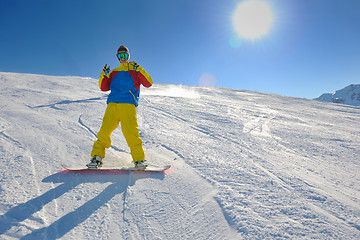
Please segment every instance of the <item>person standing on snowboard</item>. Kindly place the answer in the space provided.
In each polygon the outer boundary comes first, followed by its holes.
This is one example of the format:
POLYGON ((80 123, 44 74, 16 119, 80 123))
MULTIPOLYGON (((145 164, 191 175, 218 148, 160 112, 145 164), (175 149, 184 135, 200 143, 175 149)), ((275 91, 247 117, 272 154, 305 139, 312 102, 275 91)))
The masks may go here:
POLYGON ((102 91, 111 91, 107 99, 107 107, 103 119, 101 128, 97 135, 97 140, 94 142, 91 154, 91 162, 86 166, 89 168, 98 168, 102 166, 102 160, 105 156, 105 148, 111 147, 111 133, 117 128, 120 122, 123 134, 131 151, 131 154, 136 168, 146 168, 147 165, 141 139, 139 133, 136 112, 136 108, 138 104, 141 85, 148 88, 152 86, 153 82, 151 76, 140 66, 135 61, 129 62, 130 54, 128 48, 123 45, 119 47, 116 55, 120 63, 120 67, 113 69, 110 73, 110 68, 105 65, 104 69, 99 78, 99 86, 102 91))

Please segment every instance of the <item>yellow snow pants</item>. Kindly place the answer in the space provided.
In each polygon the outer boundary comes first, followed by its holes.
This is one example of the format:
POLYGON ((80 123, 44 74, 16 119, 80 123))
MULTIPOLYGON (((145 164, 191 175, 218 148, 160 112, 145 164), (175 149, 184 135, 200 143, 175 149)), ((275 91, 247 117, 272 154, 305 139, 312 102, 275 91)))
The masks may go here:
POLYGON ((123 103, 109 103, 107 107, 105 112, 100 130, 97 135, 97 141, 95 141, 91 154, 91 156, 99 156, 103 158, 105 157, 105 148, 109 148, 111 145, 111 134, 119 125, 121 123, 122 132, 131 151, 131 154, 134 162, 141 161, 145 159, 145 155, 139 133, 136 113, 136 109, 135 105, 131 104, 123 103))

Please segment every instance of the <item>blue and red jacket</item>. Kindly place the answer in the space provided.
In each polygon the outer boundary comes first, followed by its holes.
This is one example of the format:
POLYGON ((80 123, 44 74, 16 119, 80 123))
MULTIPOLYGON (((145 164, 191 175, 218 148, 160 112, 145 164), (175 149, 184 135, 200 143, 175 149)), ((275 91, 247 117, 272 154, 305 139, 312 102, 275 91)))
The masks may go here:
POLYGON ((139 96, 140 94, 140 86, 142 85, 148 88, 152 86, 153 82, 151 77, 143 68, 133 61, 128 63, 120 63, 119 67, 112 70, 108 76, 103 71, 101 74, 99 80, 99 86, 102 91, 111 91, 108 97, 107 102, 108 103, 112 102, 117 103, 126 103, 133 104, 138 107, 139 96))

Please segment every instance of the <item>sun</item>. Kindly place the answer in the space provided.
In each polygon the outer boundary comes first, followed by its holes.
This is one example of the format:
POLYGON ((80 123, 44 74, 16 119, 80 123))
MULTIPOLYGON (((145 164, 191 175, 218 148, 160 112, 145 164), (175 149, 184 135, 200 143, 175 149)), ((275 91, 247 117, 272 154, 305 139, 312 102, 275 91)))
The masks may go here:
POLYGON ((239 37, 243 39, 255 40, 267 35, 272 26, 273 22, 273 14, 270 5, 264 1, 258 0, 249 0, 239 3, 237 6, 232 19, 234 29, 239 37))

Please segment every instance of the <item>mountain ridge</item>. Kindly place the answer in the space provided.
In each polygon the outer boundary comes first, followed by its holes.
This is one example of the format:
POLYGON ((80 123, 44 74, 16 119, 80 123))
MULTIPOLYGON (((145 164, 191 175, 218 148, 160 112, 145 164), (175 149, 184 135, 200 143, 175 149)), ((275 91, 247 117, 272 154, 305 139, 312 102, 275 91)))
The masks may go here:
POLYGON ((325 93, 318 97, 319 98, 314 98, 314 100, 325 102, 339 103, 349 105, 356 106, 360 106, 360 84, 352 84, 342 89, 338 90, 333 93, 325 93))

